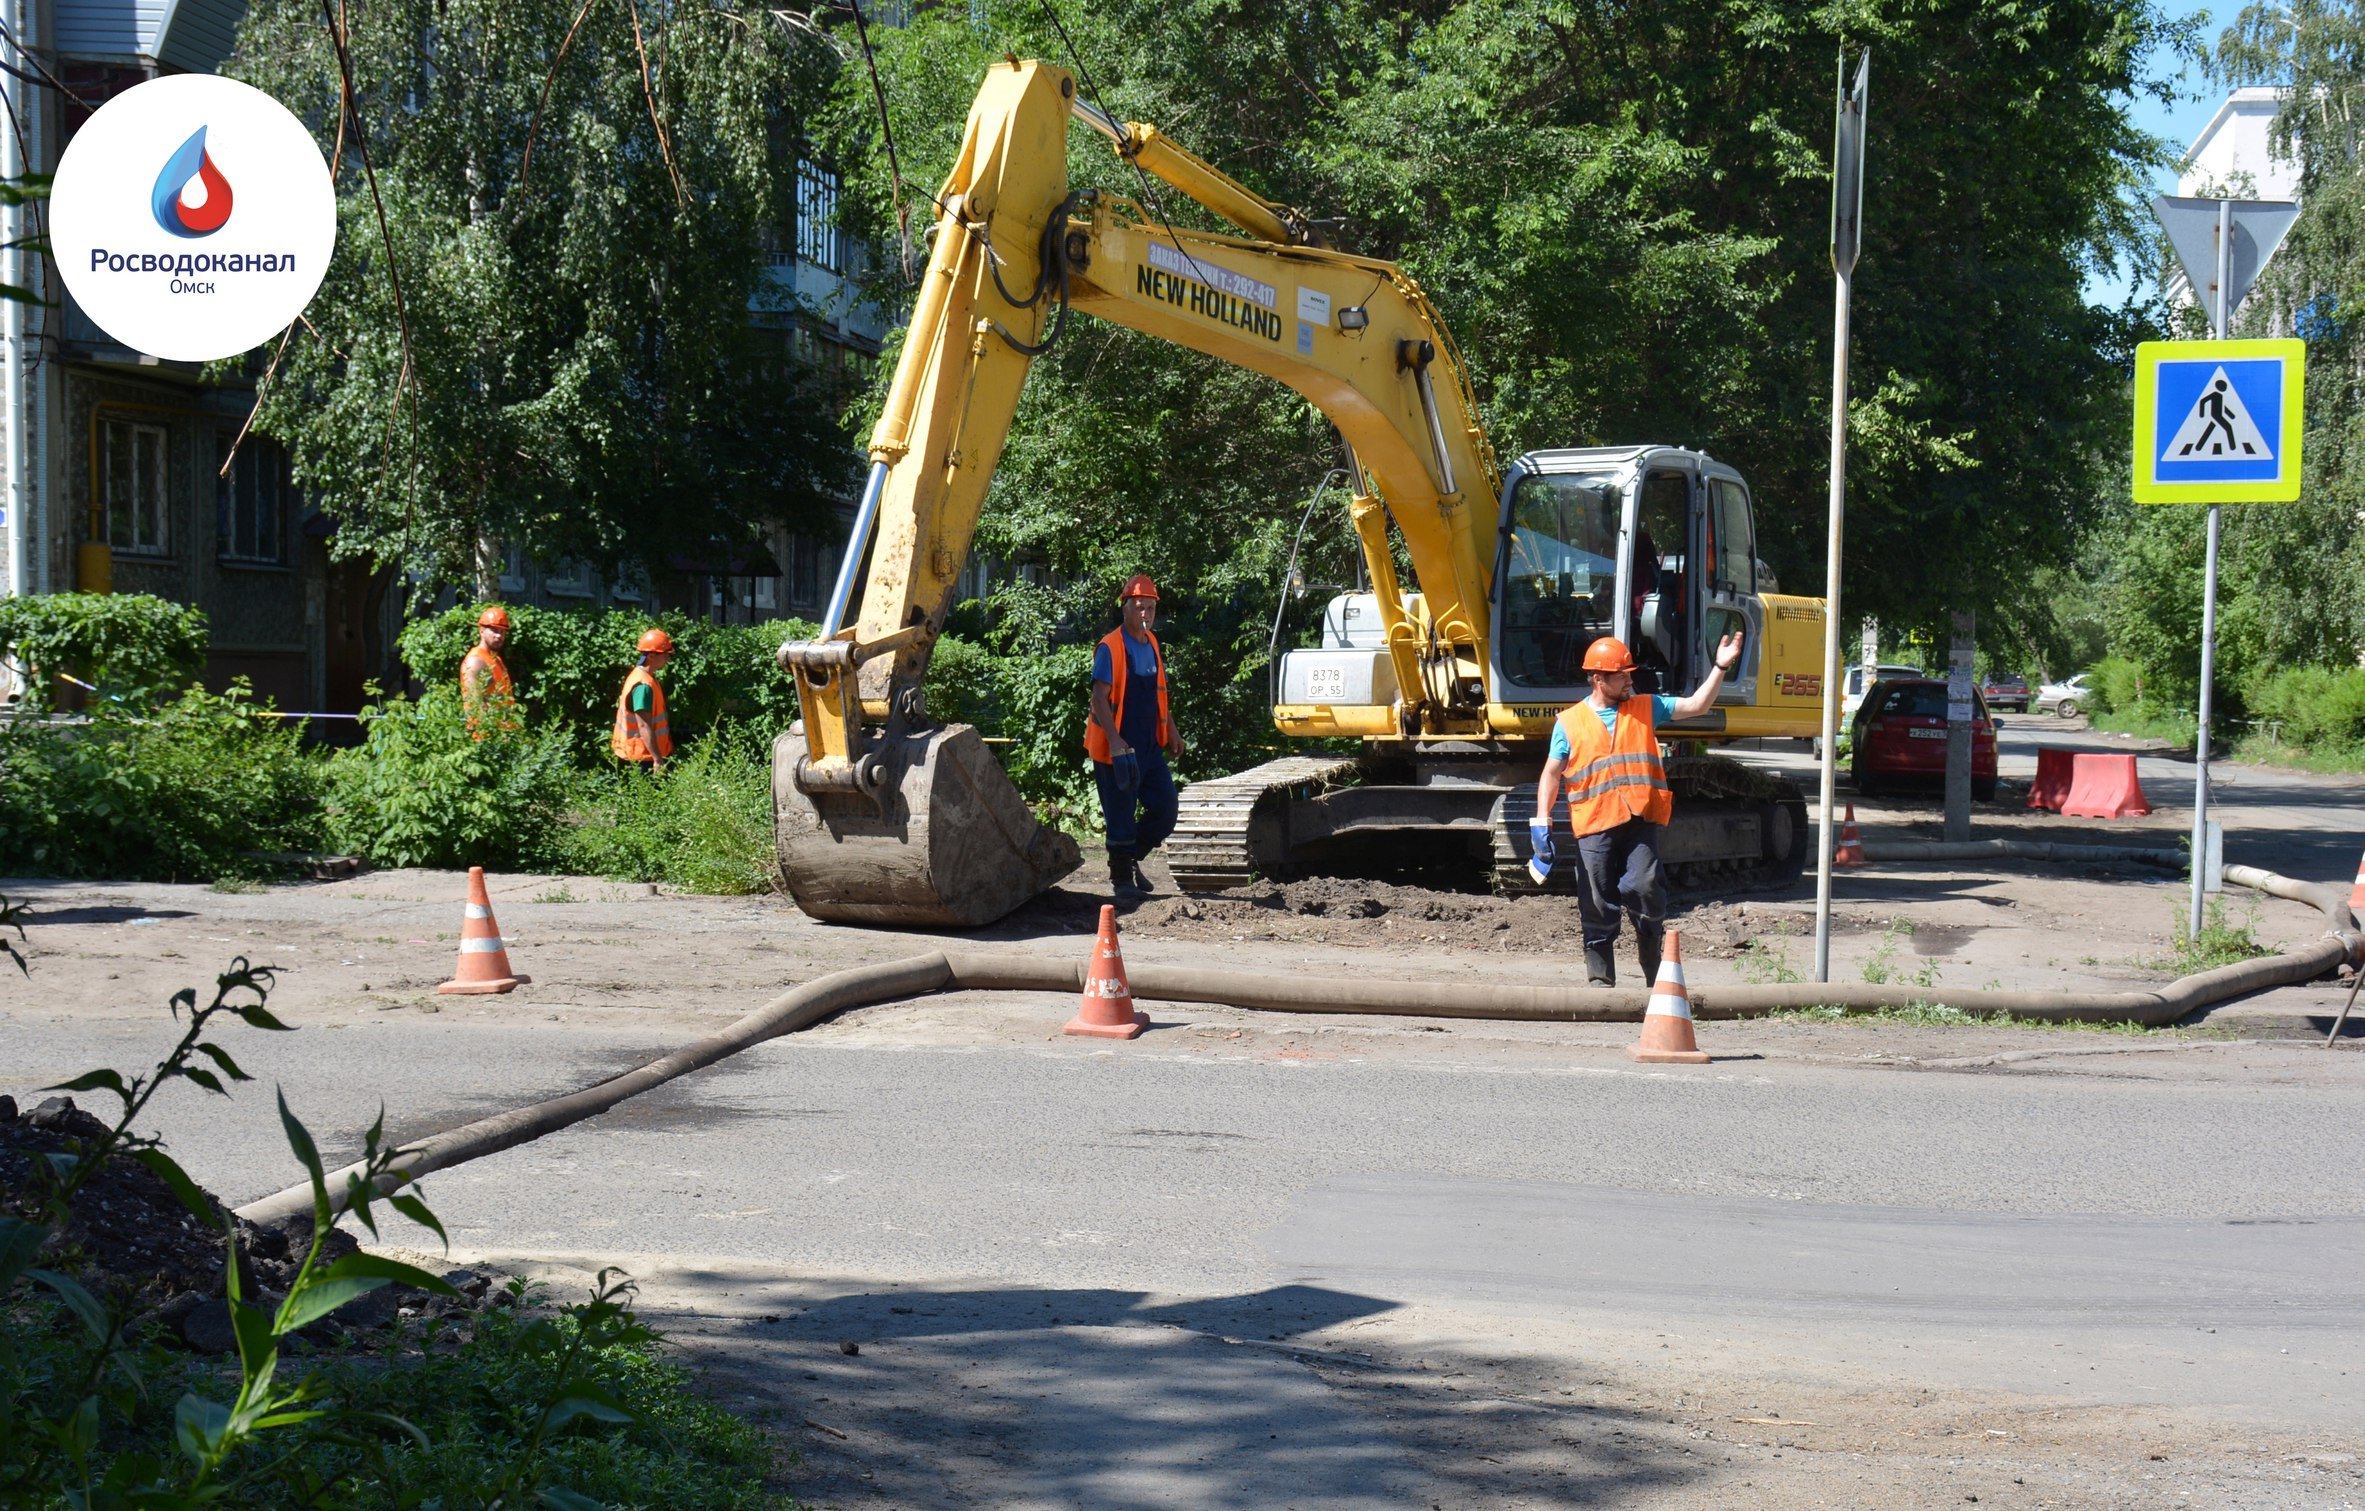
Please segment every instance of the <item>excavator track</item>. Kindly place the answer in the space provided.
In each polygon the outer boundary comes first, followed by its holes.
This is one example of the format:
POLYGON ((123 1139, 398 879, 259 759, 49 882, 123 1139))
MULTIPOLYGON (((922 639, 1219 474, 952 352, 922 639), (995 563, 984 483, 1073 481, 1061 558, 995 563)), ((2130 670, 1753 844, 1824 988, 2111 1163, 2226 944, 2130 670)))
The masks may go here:
MULTIPOLYGON (((1803 793, 1785 777, 1716 755, 1668 757, 1664 764, 1675 799, 1675 814, 1666 843, 1668 884, 1675 891, 1724 895, 1780 889, 1796 881, 1802 873, 1811 842, 1803 793), (1754 858, 1733 855, 1723 836, 1752 829, 1758 834, 1758 853, 1754 858)), ((1529 895, 1573 886, 1574 848, 1563 819, 1557 833, 1561 850, 1551 888, 1538 888, 1528 872, 1528 823, 1534 812, 1534 788, 1530 785, 1507 792, 1493 841, 1496 888, 1505 895, 1529 895)))
POLYGON ((1165 847, 1167 862, 1178 886, 1190 893, 1218 892, 1249 883, 1259 872, 1272 873, 1284 866, 1286 841, 1285 806, 1295 797, 1309 796, 1354 777, 1361 763, 1353 757, 1292 755, 1225 777, 1192 783, 1182 790, 1177 825, 1165 847))

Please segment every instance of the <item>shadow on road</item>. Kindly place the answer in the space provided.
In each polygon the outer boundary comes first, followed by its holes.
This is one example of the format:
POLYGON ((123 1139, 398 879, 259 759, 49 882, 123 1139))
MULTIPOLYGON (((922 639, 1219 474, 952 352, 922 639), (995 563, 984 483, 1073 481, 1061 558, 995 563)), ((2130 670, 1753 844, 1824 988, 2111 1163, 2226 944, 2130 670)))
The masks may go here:
POLYGON ((692 1348, 733 1387, 771 1405, 804 1459, 788 1485, 801 1500, 846 1511, 890 1506, 1072 1508, 1112 1511, 1283 1504, 1309 1511, 1523 1503, 1540 1493, 1554 1504, 1622 1504, 1638 1487, 1679 1488, 1702 1470, 1667 1421, 1557 1396, 1569 1366, 1556 1361, 1531 1400, 1464 1394, 1472 1370, 1519 1369, 1518 1360, 1457 1358, 1436 1350, 1417 1362, 1376 1361, 1331 1338, 1306 1346, 1296 1340, 1395 1309, 1393 1300, 1303 1284, 1176 1302, 1125 1289, 1024 1287, 877 1290, 826 1296, 768 1277, 708 1268, 671 1277, 660 1306, 728 1295, 730 1308, 776 1306, 767 1314, 701 1317, 692 1348))

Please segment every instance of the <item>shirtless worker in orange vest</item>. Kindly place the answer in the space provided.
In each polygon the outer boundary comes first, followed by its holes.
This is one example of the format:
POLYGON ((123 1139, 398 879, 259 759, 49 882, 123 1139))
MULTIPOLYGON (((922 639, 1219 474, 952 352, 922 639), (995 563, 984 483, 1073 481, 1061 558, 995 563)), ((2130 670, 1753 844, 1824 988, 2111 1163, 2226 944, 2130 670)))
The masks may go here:
POLYGON ((1589 983, 1607 987, 1615 983, 1613 948, 1619 929, 1621 900, 1634 919, 1637 951, 1646 987, 1658 976, 1666 909, 1665 876, 1657 848, 1661 829, 1672 819, 1673 799, 1660 758, 1657 724, 1695 718, 1710 710, 1726 673, 1739 659, 1743 637, 1737 632, 1720 640, 1712 670, 1696 690, 1682 699, 1632 694, 1633 657, 1626 644, 1608 635, 1594 640, 1582 661, 1591 683, 1590 696, 1559 715, 1537 789, 1535 816, 1530 821, 1531 877, 1545 885, 1554 863, 1552 813, 1565 781, 1578 861, 1578 889, 1584 953, 1589 983))

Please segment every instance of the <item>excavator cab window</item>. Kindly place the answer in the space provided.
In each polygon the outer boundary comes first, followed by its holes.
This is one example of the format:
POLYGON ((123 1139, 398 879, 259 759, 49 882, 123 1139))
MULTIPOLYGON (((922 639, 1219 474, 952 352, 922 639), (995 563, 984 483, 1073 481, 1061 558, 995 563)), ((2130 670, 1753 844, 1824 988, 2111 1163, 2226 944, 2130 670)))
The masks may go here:
POLYGON ((1637 690, 1679 693, 1688 688, 1686 617, 1691 608, 1689 540, 1691 478, 1679 471, 1658 471, 1645 477, 1639 501, 1633 572, 1633 649, 1638 665, 1637 690))
POLYGON ((1603 474, 1530 474, 1519 479, 1505 523, 1502 550, 1500 658, 1505 678, 1518 687, 1563 690, 1584 685, 1583 655, 1594 639, 1612 632, 1617 545, 1624 497, 1615 477, 1603 474))

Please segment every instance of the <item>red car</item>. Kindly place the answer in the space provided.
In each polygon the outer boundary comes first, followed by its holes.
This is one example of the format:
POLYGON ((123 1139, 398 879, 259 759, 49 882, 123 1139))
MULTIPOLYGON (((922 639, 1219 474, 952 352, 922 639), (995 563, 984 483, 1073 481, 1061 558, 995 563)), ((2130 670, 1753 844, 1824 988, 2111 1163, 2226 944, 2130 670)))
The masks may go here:
MULTIPOLYGON (((1852 776, 1858 791, 1869 796, 1885 784, 1915 779, 1944 780, 1947 754, 1947 683, 1936 679, 1898 679, 1879 682, 1859 707, 1852 729, 1852 776)), ((1997 739, 1983 696, 1973 690, 1972 794, 1979 801, 1993 800, 1997 785, 1997 739)))

